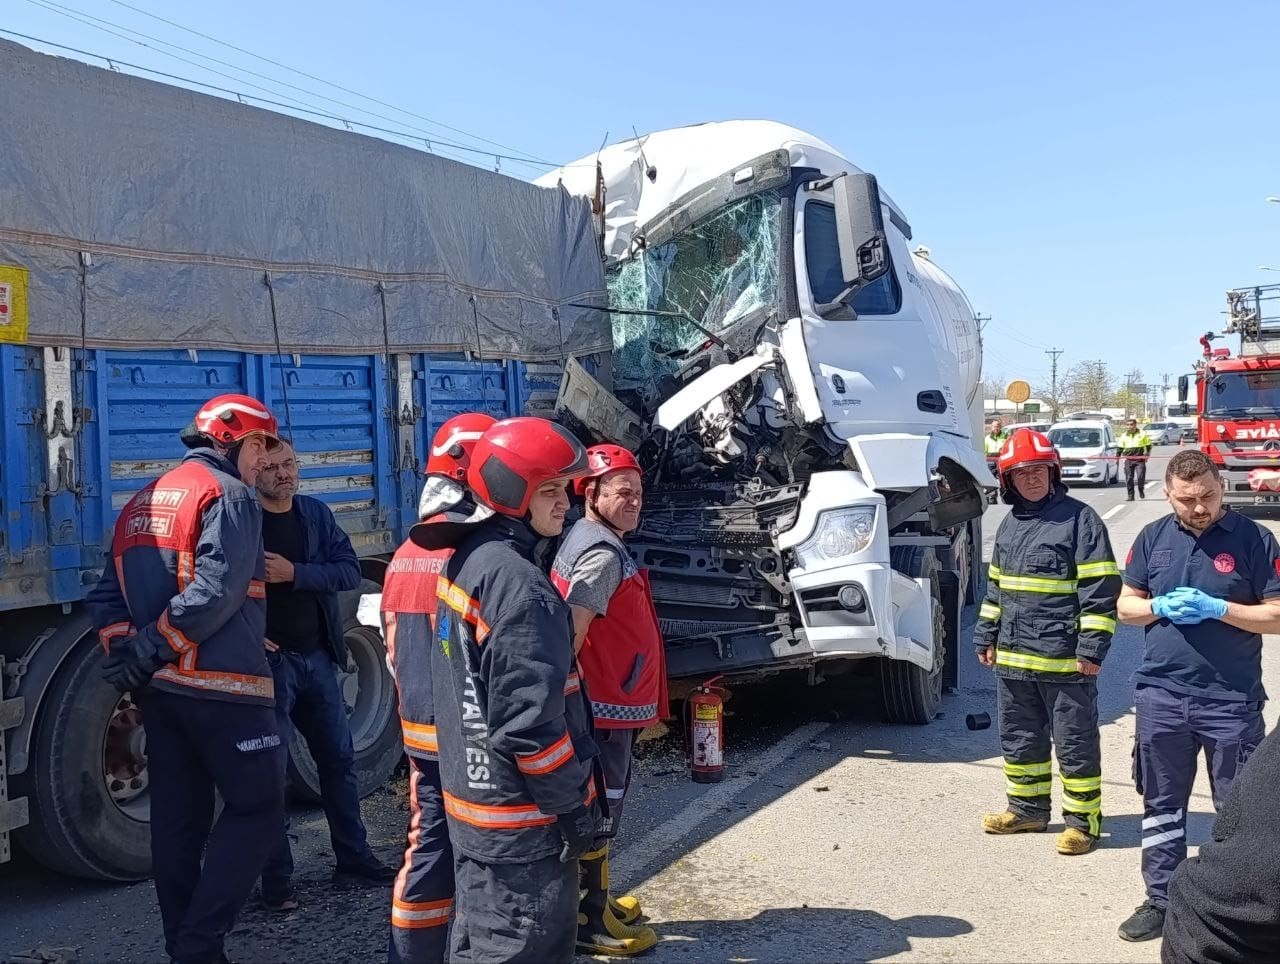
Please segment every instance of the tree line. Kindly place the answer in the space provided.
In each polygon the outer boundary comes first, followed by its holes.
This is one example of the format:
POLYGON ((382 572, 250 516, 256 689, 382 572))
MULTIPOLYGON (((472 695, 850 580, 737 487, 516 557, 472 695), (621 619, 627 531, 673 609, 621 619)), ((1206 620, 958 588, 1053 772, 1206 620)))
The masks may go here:
MULTIPOLYGON (((1056 417, 1064 412, 1110 408, 1123 408, 1127 414, 1141 415, 1146 413, 1148 403, 1153 400, 1159 406, 1163 401, 1163 387, 1155 397, 1146 385, 1142 372, 1136 369, 1117 376, 1104 360, 1097 359, 1080 362, 1060 373, 1056 385, 1048 377, 1033 383, 1032 395, 1042 401, 1044 417, 1056 417)), ((984 400, 1003 399, 1009 380, 1002 372, 983 377, 982 386, 984 400)))

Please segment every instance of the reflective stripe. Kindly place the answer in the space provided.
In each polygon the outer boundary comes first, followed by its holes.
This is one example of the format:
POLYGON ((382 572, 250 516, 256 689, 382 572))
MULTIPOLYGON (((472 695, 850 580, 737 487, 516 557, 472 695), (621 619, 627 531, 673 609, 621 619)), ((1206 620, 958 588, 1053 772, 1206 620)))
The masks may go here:
POLYGON ((1001 612, 1001 607, 993 603, 984 601, 981 605, 979 612, 979 620, 996 620, 1000 618, 1001 612))
POLYGON ((196 644, 171 624, 168 612, 167 608, 161 615, 156 628, 165 638, 172 649, 179 654, 185 654, 196 648, 196 644))
POLYGON ((438 753, 437 729, 435 725, 414 722, 401 717, 403 741, 406 747, 430 753, 438 753))
POLYGON ((1028 784, 1021 784, 1007 781, 1007 792, 1010 796, 1021 797, 1034 797, 1051 795, 1052 779, 1046 781, 1028 784))
POLYGON ((1003 590, 1031 592, 1045 594, 1060 594, 1075 593, 1077 589, 1077 581, 1073 579, 1062 579, 1042 577, 1001 575, 999 586, 1003 590))
POLYGON ((606 798, 609 800, 620 800, 624 798, 626 794, 626 789, 610 789, 606 788, 606 798))
POLYGON ((1081 614, 1079 622, 1079 626, 1082 631, 1087 630, 1096 630, 1114 633, 1117 627, 1117 622, 1115 618, 1094 614, 1081 614))
POLYGON ((121 621, 107 626, 99 630, 99 641, 105 651, 109 652, 110 643, 113 639, 130 637, 137 634, 132 625, 126 621, 121 621))
POLYGON ((541 775, 553 772, 573 757, 574 749, 567 731, 559 740, 542 750, 530 755, 515 754, 517 765, 521 772, 532 775, 541 775))
POLYGON ((476 642, 482 645, 490 631, 490 627, 481 616, 479 603, 460 588, 441 575, 437 582, 437 597, 462 617, 464 621, 473 625, 476 630, 476 642))
POLYGON ((1058 673, 1077 673, 1077 661, 1073 658, 1056 658, 1044 657, 1033 654, 997 648, 996 661, 998 665, 1028 670, 1058 673))
POLYGON ((1101 795, 1087 800, 1082 799, 1068 790, 1064 796, 1063 806, 1065 810, 1082 813, 1095 813, 1101 811, 1101 795))
POLYGON ((1005 762, 1004 767, 1005 774, 1010 777, 1021 776, 1050 776, 1052 769, 1052 761, 1046 761, 1042 763, 1021 764, 1005 762))
POLYGON ((581 685, 579 674, 575 671, 571 671, 568 675, 564 688, 563 693, 567 696, 580 691, 581 685))
POLYGON ((266 586, 264 581, 254 579, 250 581, 247 593, 248 598, 266 599, 266 586))
POLYGON ((1077 564, 1077 578, 1081 580, 1087 579, 1122 575, 1115 561, 1101 561, 1077 564))
POLYGON ((1146 849, 1169 841, 1184 837, 1186 831, 1182 828, 1178 828, 1173 830, 1165 832, 1149 837, 1144 837, 1142 844, 1142 849, 1146 849))
POLYGON ((1143 831, 1154 829, 1160 826, 1172 823, 1178 823, 1182 821, 1184 811, 1181 809, 1171 814, 1159 814, 1149 817, 1143 819, 1142 826, 1143 831))
POLYGON ((409 902, 394 898, 391 916, 392 926, 413 929, 446 925, 452 913, 453 899, 419 902, 409 902))
POLYGON ((179 592, 184 591, 194 580, 194 553, 186 551, 179 551, 177 558, 178 562, 177 577, 179 592))
MULTIPOLYGON (((534 805, 518 805, 496 806, 473 803, 442 790, 445 810, 449 816, 480 829, 507 830, 550 825, 556 822, 557 817, 544 814, 534 805)), ((595 787, 590 785, 583 804, 589 807, 597 798, 595 787)))
POLYGON ((165 665, 154 674, 153 679, 161 679, 195 689, 226 693, 230 695, 254 697, 268 699, 274 698, 274 682, 272 676, 261 677, 230 673, 194 670, 189 673, 181 673, 170 665, 165 665))
POLYGON ((1102 776, 1092 777, 1070 777, 1060 774, 1060 778, 1066 791, 1079 794, 1100 790, 1102 785, 1102 776))
POLYGON ((989 581, 999 585, 1002 577, 1002 571, 993 563, 989 565, 988 576, 989 581))

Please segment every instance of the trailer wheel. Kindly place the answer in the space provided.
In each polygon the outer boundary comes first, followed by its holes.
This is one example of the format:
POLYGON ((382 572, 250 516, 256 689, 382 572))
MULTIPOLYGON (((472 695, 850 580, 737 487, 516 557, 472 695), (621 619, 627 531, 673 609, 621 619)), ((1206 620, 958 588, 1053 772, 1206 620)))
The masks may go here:
POLYGON ((99 677, 103 653, 92 636, 88 619, 83 614, 71 616, 57 631, 74 648, 40 705, 28 770, 14 781, 30 799, 30 824, 17 833, 18 842, 32 857, 53 870, 73 876, 116 881, 132 881, 149 877, 151 865, 145 737, 139 710, 129 694, 122 695, 99 677))
POLYGON ((931 547, 891 547, 891 562, 894 569, 914 578, 926 578, 930 580, 932 602, 933 666, 928 670, 906 661, 879 659, 879 674, 886 720, 891 723, 924 725, 932 721, 941 703, 946 649, 945 613, 940 578, 940 569, 935 552, 931 547))
MULTIPOLYGON (((357 590, 341 594, 340 603, 344 624, 345 639, 355 666, 355 673, 347 673, 345 668, 335 668, 347 708, 355 755, 355 766, 360 796, 364 797, 388 782, 403 754, 396 689, 386 667, 384 643, 377 628, 360 625, 355 617, 361 594, 381 592, 381 586, 366 579, 357 590)), ((318 803, 321 798, 317 766, 305 742, 294 729, 290 732, 289 778, 293 794, 305 800, 318 803)))

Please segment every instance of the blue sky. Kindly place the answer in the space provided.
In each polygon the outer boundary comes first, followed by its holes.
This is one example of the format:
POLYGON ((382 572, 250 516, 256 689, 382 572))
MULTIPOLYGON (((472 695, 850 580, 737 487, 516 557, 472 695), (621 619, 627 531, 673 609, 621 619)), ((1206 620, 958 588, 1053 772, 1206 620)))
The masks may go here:
MULTIPOLYGON (((546 3, 509 2, 449 3, 209 0, 181 8, 154 0, 126 0, 129 4, 395 106, 543 158, 563 162, 594 151, 603 139, 706 120, 763 116, 810 130, 875 174, 909 216, 916 235, 992 320, 986 330, 986 371, 1038 382, 1048 375, 1047 347, 1062 347, 1061 368, 1103 357, 1117 373, 1139 368, 1149 380, 1190 369, 1201 332, 1222 326, 1225 288, 1280 281, 1258 265, 1280 266, 1280 206, 1263 200, 1280 192, 1280 72, 1274 67, 1280 4, 1256 2, 945 2, 941 0, 813 5, 750 2, 546 3)), ((391 127, 417 127, 460 143, 480 143, 265 64, 106 0, 6 0, 2 27, 253 93, 250 76, 231 82, 53 11, 51 3, 205 53, 392 117, 391 127)), ((388 123, 292 90, 288 94, 374 124, 388 123)), ((503 170, 532 177, 539 169, 507 161, 503 170)), ((492 168, 494 158, 460 154, 492 168)))

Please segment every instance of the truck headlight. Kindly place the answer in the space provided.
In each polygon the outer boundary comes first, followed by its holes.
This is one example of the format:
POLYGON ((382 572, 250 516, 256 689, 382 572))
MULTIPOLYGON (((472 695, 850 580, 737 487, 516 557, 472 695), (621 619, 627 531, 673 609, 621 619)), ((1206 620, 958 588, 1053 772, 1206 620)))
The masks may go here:
POLYGON ((872 506, 823 511, 819 514, 814 533, 795 549, 798 565, 804 568, 808 568, 855 554, 862 551, 870 544, 874 531, 876 508, 872 506))

